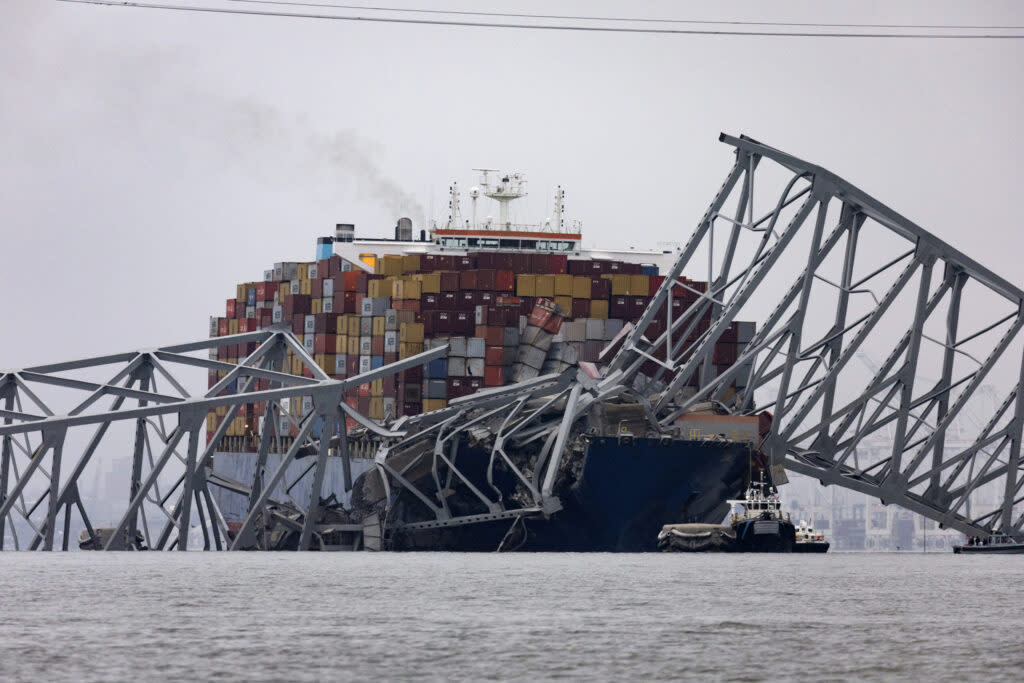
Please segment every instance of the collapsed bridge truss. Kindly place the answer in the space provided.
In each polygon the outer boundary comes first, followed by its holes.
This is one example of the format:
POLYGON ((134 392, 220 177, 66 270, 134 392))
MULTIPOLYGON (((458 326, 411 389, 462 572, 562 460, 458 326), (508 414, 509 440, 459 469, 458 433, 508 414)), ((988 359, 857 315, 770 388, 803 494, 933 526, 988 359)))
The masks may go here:
POLYGON ((300 477, 311 477, 311 495, 299 508, 299 549, 315 546, 326 459, 334 455, 349 463, 352 438, 372 450, 384 508, 364 525, 367 546, 386 547, 390 508, 400 495, 416 500, 427 517, 404 527, 432 528, 553 514, 562 507, 553 487, 581 425, 607 400, 623 396, 643 407, 646 436, 680 437, 679 416, 709 399, 736 415, 774 414, 761 448, 775 465, 894 503, 968 534, 984 536, 999 531, 1021 538, 1024 525, 1020 448, 1024 413, 1022 343, 1024 292, 834 174, 745 137, 720 137, 735 150, 735 164, 642 317, 606 348, 600 369, 582 364, 554 374, 456 399, 444 410, 378 423, 358 414, 342 400, 344 390, 444 355, 443 347, 350 379, 334 380, 322 372, 287 329, 274 329, 80 361, 0 373, 0 547, 53 548, 60 525, 64 550, 74 514, 103 548, 185 549, 195 513, 207 548, 264 547, 274 492, 295 459, 313 458, 300 477), (116 528, 99 542, 80 493, 98 453, 125 451, 121 443, 132 443, 130 489, 116 528), (207 467, 228 423, 245 403, 267 402, 253 479, 230 482, 207 467), (496 465, 516 478, 523 495, 513 500, 466 474, 458 450, 469 441, 489 450, 488 483, 496 465), (1003 399, 982 424, 965 431, 959 419, 995 377, 1004 380, 1003 399), (231 534, 209 487, 227 487, 248 500, 242 527, 231 534), (175 371, 180 368, 223 371, 227 375, 201 396, 192 395, 175 371), (221 345, 255 342, 260 347, 237 366, 194 355, 221 345), (871 376, 850 362, 855 355, 871 349, 888 354, 871 376), (470 513, 451 508, 444 493, 461 486, 478 504, 470 513), (229 414, 205 448, 200 443, 208 412, 221 408, 229 414), (738 342, 738 356, 724 363, 714 355, 719 340, 738 342), (116 367, 108 382, 70 377, 70 373, 116 367), (285 372, 284 353, 299 357, 312 378, 285 372), (756 320, 754 338, 737 340, 734 321, 756 320), (282 410, 284 399, 313 399, 304 415, 282 410), (299 435, 286 443, 277 434, 282 417, 295 425, 299 435), (413 471, 430 474, 430 491, 413 482, 413 471), (699 274, 709 285, 698 289, 682 276, 699 274), (989 504, 971 507, 972 495, 986 491, 989 504), (267 467, 269 451, 283 453, 277 468, 267 467), (884 434, 885 449, 863 447, 884 434), (15 523, 29 530, 28 539, 14 536, 15 523), (348 435, 344 417, 355 422, 358 430, 348 435), (118 441, 116 427, 129 431, 118 441))

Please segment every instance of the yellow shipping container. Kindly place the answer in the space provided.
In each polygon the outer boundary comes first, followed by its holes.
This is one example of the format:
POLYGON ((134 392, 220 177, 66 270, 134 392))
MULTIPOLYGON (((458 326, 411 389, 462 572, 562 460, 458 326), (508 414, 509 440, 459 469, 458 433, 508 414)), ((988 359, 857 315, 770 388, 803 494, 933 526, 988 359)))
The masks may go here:
POLYGON ((614 274, 602 274, 601 277, 610 280, 611 286, 611 294, 615 296, 622 296, 629 295, 630 275, 614 274))
POLYGON ((422 323, 409 323, 408 322, 400 324, 400 342, 422 343, 424 340, 424 327, 422 323))
POLYGON ((418 342, 399 342, 399 359, 405 359, 423 352, 423 344, 418 342))
POLYGON ((216 430, 217 426, 217 416, 213 413, 209 413, 206 417, 207 432, 212 432, 216 430))
POLYGON ((585 299, 589 299, 591 296, 591 278, 584 276, 577 276, 572 278, 572 298, 585 299))
POLYGON ((304 295, 311 295, 311 281, 307 279, 303 280, 300 280, 300 293, 304 295))
POLYGON ((370 382, 370 392, 371 396, 376 397, 383 397, 384 379, 380 378, 370 382))
POLYGON ((649 296, 649 276, 640 274, 642 275, 629 275, 629 295, 636 296, 649 296))
POLYGON ((348 338, 347 355, 352 356, 359 356, 359 336, 349 336, 348 338))
POLYGON ((229 334, 238 334, 238 319, 229 319, 229 334))
POLYGON ((555 296, 554 300, 564 317, 570 318, 572 313, 572 297, 568 296, 555 296))
POLYGON ((383 336, 386 330, 386 316, 374 316, 372 319, 372 336, 383 336))
POLYGON ((573 285, 573 275, 559 274, 554 276, 554 293, 556 297, 561 296, 572 297, 573 285))
POLYGON ((311 309, 313 314, 318 314, 322 313, 322 299, 316 298, 311 300, 311 309))
POLYGON ((589 317, 597 319, 608 319, 609 311, 609 302, 606 300, 591 300, 590 304, 589 317))
POLYGON ((537 275, 535 278, 535 292, 534 296, 539 297, 545 297, 550 298, 555 296, 555 276, 551 275, 537 275))
POLYGON ((398 276, 402 274, 403 255, 384 254, 377 262, 376 273, 388 276, 398 276))
POLYGON ((348 336, 344 334, 340 334, 336 336, 336 354, 343 355, 347 355, 348 343, 348 336))
POLYGON ((350 337, 358 337, 361 333, 361 321, 360 323, 361 316, 353 314, 346 314, 347 322, 347 335, 350 337))
POLYGON ((334 374, 336 365, 336 358, 335 354, 314 354, 314 360, 319 367, 329 374, 334 374))
POLYGON ((519 274, 516 278, 516 292, 517 296, 536 296, 536 276, 529 274, 519 274))
POLYGON ((423 409, 423 412, 430 412, 443 409, 447 407, 447 399, 423 399, 422 405, 423 409))
POLYGON ((421 283, 421 293, 440 293, 440 273, 436 272, 431 273, 423 273, 412 276, 421 283))
POLYGON ((372 419, 379 420, 383 419, 383 400, 379 397, 371 397, 369 404, 369 417, 372 419))
POLYGON ((412 254, 402 256, 402 267, 403 273, 412 273, 421 269, 421 258, 419 254, 412 254))
POLYGON ((236 301, 240 301, 245 302, 247 299, 247 289, 246 284, 242 283, 236 285, 236 301))
POLYGON ((420 300, 422 291, 421 282, 411 278, 406 278, 401 281, 397 298, 412 300, 420 300))

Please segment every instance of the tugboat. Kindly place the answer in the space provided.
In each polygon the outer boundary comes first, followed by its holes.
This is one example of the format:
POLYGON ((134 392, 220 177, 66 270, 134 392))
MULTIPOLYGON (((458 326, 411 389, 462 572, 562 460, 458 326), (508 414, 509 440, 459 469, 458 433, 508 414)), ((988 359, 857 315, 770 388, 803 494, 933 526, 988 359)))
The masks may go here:
POLYGON ((966 553, 1017 554, 1024 554, 1024 543, 1017 541, 1012 537, 1000 532, 995 532, 988 539, 976 538, 970 538, 965 544, 952 547, 955 554, 966 553))
POLYGON ((830 547, 830 543, 826 541, 823 533, 816 532, 810 523, 801 520, 796 528, 793 552, 802 553, 827 553, 830 547))
POLYGON ((782 514, 781 501, 777 493, 769 483, 765 481, 762 474, 761 480, 752 483, 744 499, 727 501, 734 509, 730 522, 736 538, 734 550, 740 552, 793 552, 796 541, 795 529, 788 514, 782 514), (738 506, 741 510, 735 511, 738 506))
MULTIPOLYGON (((667 552, 773 552, 786 553, 796 551, 796 532, 788 514, 784 514, 781 509, 781 500, 771 484, 765 480, 762 471, 761 480, 751 483, 743 499, 727 501, 732 509, 728 524, 721 525, 707 524, 672 524, 664 526, 658 536, 658 549, 667 552)), ((822 550, 802 550, 799 552, 825 552, 822 550)), ((824 543, 826 551, 829 543, 824 543)))

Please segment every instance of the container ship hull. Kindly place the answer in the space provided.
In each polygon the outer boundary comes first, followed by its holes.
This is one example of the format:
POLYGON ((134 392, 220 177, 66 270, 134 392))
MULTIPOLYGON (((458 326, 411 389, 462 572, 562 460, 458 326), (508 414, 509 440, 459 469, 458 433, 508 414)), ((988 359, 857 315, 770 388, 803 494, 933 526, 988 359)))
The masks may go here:
MULTIPOLYGON (((636 438, 627 442, 604 437, 591 439, 583 458, 578 480, 562 482, 557 492, 564 508, 548 516, 530 515, 514 523, 512 519, 424 529, 403 529, 402 517, 415 515, 414 506, 405 507, 400 500, 395 507, 389 550, 490 551, 498 550, 592 552, 644 552, 657 550, 657 532, 663 525, 675 521, 720 522, 729 508, 724 501, 745 489, 752 454, 749 444, 718 441, 691 441, 636 438)), ((480 459, 479 473, 484 471, 487 453, 470 451, 465 455, 480 459)), ((497 478, 495 484, 508 487, 512 480, 497 478)))

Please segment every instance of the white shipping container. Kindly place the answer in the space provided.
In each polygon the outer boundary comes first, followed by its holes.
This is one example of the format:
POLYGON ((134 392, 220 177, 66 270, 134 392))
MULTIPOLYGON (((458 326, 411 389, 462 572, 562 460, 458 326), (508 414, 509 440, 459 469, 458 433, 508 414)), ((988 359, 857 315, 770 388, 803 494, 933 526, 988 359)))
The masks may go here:
POLYGON ((385 329, 389 331, 396 331, 399 329, 398 322, 398 317, 397 310, 393 309, 386 309, 384 314, 385 320, 385 329))
POLYGON ((264 270, 264 281, 274 281, 275 277, 275 273, 274 269, 264 270))
POLYGON ((542 366, 546 358, 546 351, 529 345, 523 345, 519 347, 519 355, 518 362, 523 365, 539 370, 542 366))
POLYGON ((283 308, 279 305, 275 305, 272 310, 272 323, 283 323, 283 308))
POLYGON ((466 375, 466 363, 467 359, 463 357, 449 357, 447 365, 447 375, 451 377, 462 377, 466 375))
POLYGON ((319 278, 318 269, 318 264, 312 264, 308 266, 308 279, 313 280, 319 278))
POLYGON ((297 295, 301 293, 301 282, 297 280, 291 280, 289 284, 289 293, 293 295, 297 295))
POLYGON ((604 319, 588 318, 585 321, 585 340, 606 340, 606 328, 604 319))
POLYGON ((611 341, 620 333, 624 326, 624 321, 620 319, 609 319, 604 321, 604 329, 605 335, 603 339, 607 341, 611 341))
POLYGON ((398 331, 385 331, 384 338, 384 353, 397 353, 398 349, 398 331))
POLYGON ((467 338, 460 336, 453 336, 448 339, 449 348, 448 357, 461 357, 463 358, 467 356, 467 338))
POLYGON ((316 325, 316 319, 314 315, 306 315, 304 321, 304 332, 307 334, 314 334, 316 325))
POLYGON ((471 337, 467 339, 466 356, 470 358, 484 358, 486 350, 485 340, 477 337, 471 337))
POLYGON ((359 370, 360 374, 367 373, 372 369, 372 363, 371 356, 367 355, 360 355, 359 362, 359 370))
POLYGON ((321 309, 323 313, 333 313, 333 298, 329 297, 324 297, 322 300, 321 309))
POLYGON ((218 336, 219 332, 219 320, 217 316, 210 316, 209 321, 209 336, 213 337, 218 336))
POLYGON ((305 416, 313 411, 313 401, 311 396, 303 396, 302 399, 302 415, 305 416))
POLYGON ((475 377, 483 377, 485 373, 485 360, 482 358, 469 358, 466 362, 466 376, 475 377))
POLYGON ((304 334, 303 344, 306 351, 311 354, 314 352, 314 346, 315 334, 304 334))
POLYGON ((324 298, 333 297, 334 293, 334 280, 329 278, 323 281, 322 288, 322 293, 324 298))
POLYGON ((372 336, 361 336, 359 339, 359 345, 360 355, 367 356, 372 354, 372 336))

